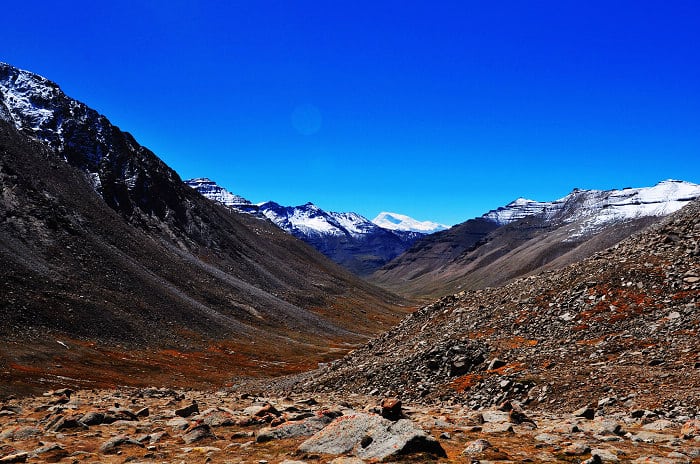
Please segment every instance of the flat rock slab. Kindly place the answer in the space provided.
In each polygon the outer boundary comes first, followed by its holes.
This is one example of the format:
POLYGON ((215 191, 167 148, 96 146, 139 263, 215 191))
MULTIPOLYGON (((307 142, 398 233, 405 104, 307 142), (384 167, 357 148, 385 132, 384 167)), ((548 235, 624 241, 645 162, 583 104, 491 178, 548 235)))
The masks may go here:
POLYGON ((124 435, 119 435, 110 439, 104 443, 100 446, 99 451, 104 454, 109 454, 116 453, 118 449, 126 446, 144 447, 144 445, 135 440, 128 436, 124 435))
POLYGON ((484 422, 489 423, 503 423, 510 422, 509 413, 506 411, 499 411, 490 410, 486 411, 482 411, 481 413, 484 422))
POLYGON ((307 453, 316 453, 337 455, 350 453, 362 459, 369 459, 382 460, 391 456, 402 455, 423 452, 446 458, 446 453, 437 440, 416 426, 412 421, 405 419, 393 422, 374 414, 357 413, 340 417, 335 420, 325 428, 300 445, 299 451, 307 453))
POLYGON ((307 436, 311 436, 318 432, 332 422, 333 418, 322 415, 319 417, 314 417, 299 421, 288 422, 272 428, 264 428, 259 431, 256 436, 256 441, 260 443, 272 440, 307 436))

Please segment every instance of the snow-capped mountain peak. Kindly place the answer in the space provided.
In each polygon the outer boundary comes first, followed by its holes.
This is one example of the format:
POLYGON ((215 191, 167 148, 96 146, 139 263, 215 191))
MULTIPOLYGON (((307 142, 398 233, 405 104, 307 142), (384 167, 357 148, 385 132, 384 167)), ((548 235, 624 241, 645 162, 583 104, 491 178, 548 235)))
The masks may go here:
MULTIPOLYGON (((114 128, 106 118, 84 104, 66 96, 57 84, 39 75, 16 68, 8 64, 0 62, 0 117, 12 123, 19 129, 31 132, 32 135, 67 157, 72 157, 71 162, 90 173, 97 173, 100 161, 115 151, 113 144, 114 128), (77 136, 85 126, 91 128, 89 137, 77 136)), ((131 138, 127 143, 132 149, 139 145, 131 138)))
POLYGON ((327 212, 310 202, 294 207, 286 207, 273 202, 267 202, 259 205, 259 211, 269 219, 283 229, 295 235, 332 235, 336 236, 349 235, 356 237, 367 233, 378 227, 365 218, 353 212, 345 213, 327 212))
POLYGON ((220 186, 213 181, 207 178, 195 178, 193 179, 185 180, 184 183, 193 188, 206 197, 230 207, 234 207, 244 205, 251 205, 251 202, 242 196, 235 194, 220 186))
POLYGON ((449 226, 430 221, 419 221, 408 216, 401 214, 389 212, 381 212, 371 221, 375 224, 383 228, 392 230, 416 232, 427 234, 433 233, 442 230, 448 229, 449 226))
POLYGON ((594 232, 612 223, 629 221, 646 217, 656 217, 668 215, 680 209, 691 201, 700 197, 700 185, 688 182, 675 180, 665 180, 652 187, 632 188, 605 190, 589 190, 575 189, 563 198, 548 202, 541 202, 519 198, 505 206, 489 212, 481 216, 502 226, 530 216, 536 216, 555 222, 576 224, 571 231, 571 238, 594 232))
POLYGON ((491 211, 490 211, 482 216, 500 225, 504 225, 532 215, 540 214, 547 206, 552 204, 548 202, 540 202, 520 197, 504 206, 491 211))

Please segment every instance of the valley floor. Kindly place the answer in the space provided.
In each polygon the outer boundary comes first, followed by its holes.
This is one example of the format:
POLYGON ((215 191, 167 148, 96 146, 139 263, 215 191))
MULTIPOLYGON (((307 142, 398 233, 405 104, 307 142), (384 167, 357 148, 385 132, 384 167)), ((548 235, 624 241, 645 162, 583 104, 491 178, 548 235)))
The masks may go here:
MULTIPOLYGON (((366 435, 357 437, 358 445, 350 452, 302 452, 297 449, 323 426, 366 414, 388 424, 372 414, 382 412, 378 406, 381 397, 352 394, 344 396, 322 394, 267 397, 261 392, 243 393, 226 389, 214 392, 148 388, 132 389, 70 391, 65 389, 48 392, 41 396, 9 399, 0 404, 0 462, 205 463, 358 463, 367 462, 354 457, 368 442, 366 435)), ((510 412, 494 408, 476 411, 458 404, 428 406, 410 404, 403 407, 403 417, 438 441, 447 456, 438 457, 414 448, 408 455, 385 458, 393 462, 586 462, 683 463, 700 462, 700 421, 684 416, 681 411, 651 411, 609 407, 604 404, 597 408, 558 415, 530 410, 510 412)))

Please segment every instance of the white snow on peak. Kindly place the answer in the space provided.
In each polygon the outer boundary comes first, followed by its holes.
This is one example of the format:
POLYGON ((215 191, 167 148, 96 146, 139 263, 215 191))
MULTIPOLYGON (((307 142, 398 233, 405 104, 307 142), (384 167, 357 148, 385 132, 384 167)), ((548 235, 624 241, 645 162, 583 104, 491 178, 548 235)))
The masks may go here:
POLYGON ((17 128, 32 132, 34 136, 54 149, 62 151, 66 145, 64 133, 79 124, 89 125, 94 133, 90 140, 73 140, 73 143, 82 143, 88 161, 83 168, 94 173, 101 159, 107 155, 110 148, 107 141, 111 133, 111 125, 104 117, 84 104, 66 96, 56 84, 43 77, 28 71, 18 69, 0 61, 0 117, 13 123, 17 128))
POLYGON ((680 209, 691 201, 700 197, 700 185, 688 182, 675 180, 665 180, 652 187, 630 188, 615 190, 587 190, 575 189, 563 198, 549 202, 539 202, 520 198, 503 207, 491 211, 482 216, 502 226, 529 216, 536 216, 547 220, 565 223, 575 223, 575 227, 571 230, 571 239, 592 233, 614 223, 619 223, 641 218, 668 215, 680 209))
POLYGON ((700 185, 682 181, 665 180, 652 187, 636 188, 626 188, 621 190, 599 191, 589 191, 590 198, 587 202, 587 208, 592 214, 581 214, 570 222, 579 219, 583 220, 579 231, 573 237, 584 235, 589 232, 593 232, 611 223, 617 223, 645 217, 658 217, 665 216, 679 210, 693 200, 700 198, 700 185))
POLYGON ((374 229, 374 224, 373 224, 361 215, 352 212, 342 213, 330 212, 329 214, 345 229, 355 236, 363 234, 374 229))
POLYGON ((0 70, 2 74, 0 78, 0 92, 9 111, 12 120, 19 129, 28 128, 37 131, 47 127, 54 116, 54 110, 43 106, 48 102, 56 98, 60 93, 58 87, 46 79, 30 72, 16 69, 4 63, 0 63, 0 70))
POLYGON ((184 183, 198 191, 201 195, 230 207, 244 205, 251 205, 250 201, 243 197, 235 194, 220 186, 213 181, 207 178, 192 178, 194 179, 185 180, 184 183))
POLYGON ((331 235, 335 236, 350 235, 356 238, 378 228, 363 216, 350 212, 346 213, 326 212, 314 204, 310 203, 294 207, 285 207, 273 202, 260 204, 259 211, 282 229, 294 234, 307 236, 322 235, 331 235))
POLYGON ((392 230, 416 232, 428 234, 448 229, 450 226, 430 221, 419 221, 408 216, 401 214, 390 212, 380 212, 372 221, 373 223, 383 228, 392 230))
POLYGON ((482 216, 500 225, 504 225, 526 217, 542 213, 544 209, 552 204, 548 202, 539 202, 527 199, 521 197, 504 206, 491 211, 482 216))

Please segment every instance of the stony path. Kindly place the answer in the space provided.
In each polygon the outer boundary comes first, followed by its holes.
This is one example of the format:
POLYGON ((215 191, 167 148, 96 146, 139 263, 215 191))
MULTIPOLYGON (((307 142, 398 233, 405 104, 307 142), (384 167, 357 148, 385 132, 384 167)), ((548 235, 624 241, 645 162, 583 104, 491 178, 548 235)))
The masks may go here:
POLYGON ((499 407, 475 411, 461 405, 401 405, 399 401, 386 401, 381 408, 381 397, 352 394, 343 397, 332 395, 270 397, 227 391, 212 392, 167 390, 154 388, 93 391, 56 390, 39 397, 6 400, 0 404, 0 462, 151 463, 262 463, 266 462, 349 463, 371 462, 380 459, 396 462, 584 462, 683 463, 700 462, 700 417, 691 417, 670 411, 627 410, 606 404, 558 415, 523 409, 516 403, 507 403, 499 407))

